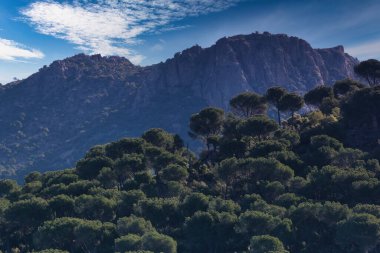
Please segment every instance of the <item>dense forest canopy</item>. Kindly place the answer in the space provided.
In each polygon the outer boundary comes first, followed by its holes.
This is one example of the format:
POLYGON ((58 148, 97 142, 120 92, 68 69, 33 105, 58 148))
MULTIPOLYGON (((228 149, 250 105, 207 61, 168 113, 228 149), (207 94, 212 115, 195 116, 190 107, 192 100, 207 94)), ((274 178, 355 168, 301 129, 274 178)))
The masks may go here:
MULTIPOLYGON (((324 253, 359 253, 380 252, 380 109, 380 88, 373 78, 368 78, 369 86, 350 80, 337 81, 332 87, 319 86, 302 96, 279 87, 270 88, 264 96, 253 93, 242 93, 231 100, 231 113, 215 108, 206 108, 189 118, 189 135, 204 142, 204 151, 197 157, 185 147, 180 136, 168 133, 161 129, 150 129, 140 138, 127 138, 108 144, 94 147, 77 163, 76 168, 44 173, 34 172, 25 177, 25 184, 19 185, 13 180, 0 180, 0 249, 4 252, 160 252, 168 253, 181 252, 221 253, 226 252, 283 253, 287 252, 324 253), (276 121, 266 115, 269 109, 276 111, 276 121)), ((357 66, 357 74, 370 75, 357 66)))

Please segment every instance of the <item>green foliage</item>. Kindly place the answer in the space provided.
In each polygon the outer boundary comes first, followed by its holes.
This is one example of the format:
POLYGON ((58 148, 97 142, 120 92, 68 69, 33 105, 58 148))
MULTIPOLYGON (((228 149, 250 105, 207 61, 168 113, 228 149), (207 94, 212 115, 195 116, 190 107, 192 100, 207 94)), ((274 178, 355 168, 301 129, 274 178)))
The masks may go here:
POLYGON ((253 236, 250 242, 249 251, 249 252, 254 253, 285 253, 289 251, 286 251, 281 241, 277 238, 272 236, 267 235, 264 235, 260 236, 253 236))
POLYGON ((281 97, 280 101, 279 102, 279 110, 282 111, 290 111, 292 114, 293 117, 294 113, 302 108, 304 104, 304 101, 302 97, 295 93, 290 93, 281 97))
POLYGON ((180 208, 186 218, 187 217, 192 216, 195 212, 200 211, 205 211, 208 209, 209 205, 209 197, 201 193, 199 193, 195 192, 188 195, 183 201, 180 208))
POLYGON ((132 214, 135 206, 137 206, 138 202, 146 199, 146 196, 144 192, 140 190, 130 190, 132 191, 122 192, 119 200, 117 204, 117 212, 118 216, 122 217, 124 216, 128 216, 132 214))
POLYGON ((104 157, 94 157, 92 158, 86 158, 79 161, 76 166, 76 170, 79 176, 83 179, 92 179, 96 177, 99 173, 102 168, 107 167, 111 167, 112 165, 112 161, 110 158, 104 157))
POLYGON ((248 118, 255 115, 259 114, 263 114, 266 112, 267 108, 264 97, 252 92, 246 92, 236 96, 230 100, 230 105, 233 111, 236 115, 248 118))
POLYGON ((37 251, 33 251, 33 253, 68 253, 70 252, 66 251, 55 249, 44 249, 46 250, 37 251))
POLYGON ((311 138, 310 144, 311 148, 316 150, 317 149, 323 147, 330 147, 335 150, 339 150, 343 148, 343 145, 337 140, 333 138, 326 135, 319 135, 311 138))
POLYGON ((74 249, 83 247, 89 249, 95 249, 104 232, 102 223, 98 221, 93 221, 83 220, 76 218, 57 218, 56 220, 50 221, 45 222, 38 230, 35 235, 34 241, 37 248, 46 249, 52 248, 56 248, 69 251, 73 251, 74 249))
POLYGON ((265 140, 267 141, 262 141, 255 144, 251 151, 251 155, 254 157, 264 157, 273 152, 279 152, 286 151, 287 147, 286 143, 280 142, 281 141, 269 140, 265 140))
MULTIPOLYGON (((83 180, 72 183, 71 183, 66 187, 62 184, 57 185, 68 195, 73 196, 77 196, 89 193, 90 191, 98 185, 98 182, 96 181, 83 180)), ((58 192, 60 192, 61 189, 58 189, 58 192)), ((61 194, 63 194, 62 193, 58 193, 61 194)))
POLYGON ((319 108, 321 111, 323 113, 327 115, 331 115, 335 113, 335 111, 339 106, 339 102, 337 99, 330 97, 325 97, 327 98, 323 98, 322 103, 321 103, 319 108))
POLYGON ((223 130, 222 132, 223 136, 231 140, 236 139, 240 139, 242 138, 242 134, 239 131, 239 127, 243 121, 243 120, 237 117, 231 115, 227 115, 226 119, 224 121, 223 126, 223 130))
POLYGON ((223 110, 216 108, 207 108, 205 109, 204 109, 198 113, 191 116, 190 121, 190 129, 193 136, 201 136, 205 138, 207 138, 213 135, 217 135, 221 130, 224 117, 224 113, 223 110))
POLYGON ((235 215, 227 213, 209 212, 204 212, 200 211, 195 213, 192 217, 187 219, 184 226, 184 231, 186 239, 186 244, 185 246, 188 252, 214 252, 219 250, 223 252, 230 252, 234 247, 233 243, 235 235, 233 228, 237 221, 237 217, 235 215))
MULTIPOLYGON (((309 92, 305 97, 306 102, 320 109, 286 119, 279 125, 265 115, 256 115, 266 108, 263 98, 251 92, 235 97, 231 104, 236 115, 225 115, 221 109, 207 108, 194 115, 190 121, 192 135, 204 141, 208 146, 198 158, 183 147, 183 140, 160 129, 147 130, 141 138, 126 138, 116 142, 92 148, 74 169, 41 173, 33 172, 26 176, 24 186, 10 180, 0 180, 0 251, 5 252, 96 252, 100 253, 117 252, 151 253, 156 252, 203 252, 207 253, 252 252, 267 252, 338 253, 357 252, 374 253, 380 251, 380 167, 377 154, 379 133, 379 87, 366 88, 356 82, 345 80, 335 84, 333 88, 324 86, 309 92)), ((281 88, 275 87, 267 91, 266 100, 280 112, 296 112, 302 104, 302 98, 281 88)))
POLYGON ((51 214, 48 205, 47 201, 41 198, 32 198, 25 200, 20 200, 12 203, 4 212, 4 216, 11 224, 20 229, 30 230, 35 228, 45 220, 51 217, 51 214))
POLYGON ((338 222, 345 219, 349 214, 349 210, 347 206, 336 203, 327 202, 326 204, 316 203, 304 202, 291 211, 290 217, 293 222, 294 230, 298 239, 295 245, 295 250, 297 251, 305 248, 307 252, 312 252, 317 247, 321 249, 322 251, 330 249, 339 250, 334 241, 334 237, 330 236, 336 232, 338 222))
POLYGON ((116 239, 115 242, 115 248, 116 252, 121 252, 136 251, 140 249, 141 249, 141 238, 139 235, 133 234, 128 234, 126 235, 125 235, 116 239))
POLYGON ((275 204, 288 208, 292 206, 296 206, 301 203, 305 200, 304 198, 296 195, 297 194, 291 193, 284 193, 276 198, 275 200, 275 204))
MULTIPOLYGON (((345 102, 342 107, 343 122, 347 125, 345 126, 352 128, 358 132, 362 131, 366 131, 370 138, 363 136, 364 141, 366 141, 365 145, 373 148, 378 146, 375 140, 379 138, 380 116, 380 112, 379 108, 380 104, 380 86, 377 86, 373 88, 366 88, 359 90, 351 95, 345 102), (373 130, 373 136, 370 135, 373 130), (373 142, 370 141, 371 138, 373 142)), ((362 141, 358 140, 358 144, 362 141)))
POLYGON ((248 211, 240 215, 238 223, 235 228, 237 232, 243 235, 260 235, 267 234, 273 231, 277 225, 282 221, 268 214, 262 212, 256 211, 248 211))
POLYGON ((36 181, 40 181, 41 179, 41 173, 39 172, 32 172, 28 174, 25 178, 25 183, 30 183, 36 181))
POLYGON ((231 200, 225 200, 221 198, 215 198, 211 200, 209 204, 209 210, 212 211, 221 212, 234 213, 238 213, 240 210, 241 209, 239 205, 233 201, 231 200))
POLYGON ((346 79, 344 80, 338 81, 334 83, 333 89, 335 97, 338 98, 346 96, 360 89, 364 88, 364 85, 356 81, 350 79, 346 79))
POLYGON ((128 139, 123 139, 117 142, 112 143, 107 145, 105 148, 105 152, 107 156, 113 159, 122 157, 125 154, 136 154, 143 153, 145 141, 142 139, 135 138, 137 139, 126 138, 128 139))
POLYGON ((56 217, 68 217, 73 215, 75 202, 71 197, 61 194, 63 195, 57 195, 50 199, 48 202, 50 208, 54 213, 56 217))
POLYGON ((187 177, 188 179, 189 174, 186 168, 182 167, 178 165, 169 165, 169 166, 165 168, 159 172, 160 178, 165 181, 186 181, 187 177))
POLYGON ((266 100, 275 107, 277 111, 278 123, 280 126, 281 124, 281 113, 280 115, 281 107, 280 102, 283 97, 288 93, 286 89, 282 87, 276 86, 277 87, 272 87, 267 90, 266 95, 266 100))
POLYGON ((319 86, 315 88, 307 93, 306 93, 304 97, 306 104, 316 106, 320 106, 322 103, 323 99, 333 97, 334 95, 333 90, 331 87, 325 86, 319 86))
POLYGON ((178 205, 178 199, 174 198, 152 198, 140 201, 138 207, 138 213, 146 219, 151 221, 155 226, 160 227, 177 223, 179 218, 178 205))
POLYGON ((256 159, 248 159, 241 161, 241 167, 247 171, 251 171, 253 179, 260 180, 276 181, 285 182, 289 181, 294 175, 294 173, 292 169, 282 164, 276 160, 269 158, 270 159, 264 158, 258 158, 256 159))
POLYGON ((129 216, 131 217, 126 217, 120 218, 117 222, 117 231, 119 235, 123 235, 134 234, 142 236, 146 233, 151 232, 155 232, 155 230, 150 222, 142 218, 141 218, 134 216, 129 216))
POLYGON ((300 138, 301 138, 298 132, 290 129, 279 129, 274 133, 274 137, 278 139, 279 139, 279 141, 285 140, 289 142, 291 146, 292 145, 295 146, 299 144, 300 142, 300 138))
POLYGON ((139 154, 126 154, 120 158, 115 161, 114 172, 120 188, 124 188, 127 179, 129 179, 133 178, 134 174, 140 172, 141 172, 146 168, 145 165, 144 156, 139 154))
POLYGON ((363 61, 354 67, 354 69, 355 73, 366 79, 366 80, 370 86, 374 86, 378 84, 379 84, 380 74, 380 63, 378 60, 372 59, 368 59, 370 60, 363 61))
POLYGON ((266 116, 253 116, 242 122, 241 127, 240 125, 239 130, 242 134, 253 137, 257 137, 261 139, 268 136, 271 133, 277 130, 278 127, 276 123, 272 120, 266 116))
MULTIPOLYGON (((143 139, 149 143, 150 143, 155 146, 163 148, 168 150, 173 149, 173 148, 175 144, 174 142, 175 140, 173 135, 171 135, 162 129, 156 129, 158 128, 154 129, 151 129, 145 132, 142 136, 143 139)), ((177 138, 177 142, 179 141, 177 138)))
POLYGON ((115 202, 105 197, 101 196, 81 195, 75 199, 75 205, 74 209, 78 216, 85 219, 98 220, 105 221, 109 221, 113 220, 115 214, 114 212, 114 208, 117 204, 115 202))
POLYGON ((287 90, 284 88, 279 86, 275 86, 268 89, 266 93, 266 97, 267 101, 268 101, 276 106, 278 106, 282 97, 287 94, 287 90))
POLYGON ((7 179, 3 180, 0 180, 0 197, 3 197, 8 196, 19 191, 19 186, 18 186, 16 181, 7 179))
POLYGON ((142 246, 143 249, 155 252, 176 253, 177 251, 177 245, 176 241, 172 238, 168 236, 160 234, 155 232, 150 232, 152 233, 147 233, 141 238, 142 246))
POLYGON ((376 205, 366 204, 358 204, 353 208, 353 212, 360 214, 370 214, 378 218, 380 218, 380 206, 376 205))
POLYGON ((380 232, 380 220, 374 216, 370 214, 355 214, 347 219, 342 221, 337 224, 337 243, 341 245, 348 252, 367 252, 375 248, 378 243, 378 240, 380 232))

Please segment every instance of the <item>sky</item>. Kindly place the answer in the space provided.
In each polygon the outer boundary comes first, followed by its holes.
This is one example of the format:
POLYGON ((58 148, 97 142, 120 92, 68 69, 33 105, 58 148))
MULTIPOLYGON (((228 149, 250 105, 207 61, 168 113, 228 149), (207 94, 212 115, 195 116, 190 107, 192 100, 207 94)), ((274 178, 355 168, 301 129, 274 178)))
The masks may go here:
POLYGON ((203 47, 209 47, 222 37, 259 32, 283 33, 305 39, 315 48, 325 48, 343 45, 348 53, 361 60, 372 58, 380 59, 380 0, 374 0, 167 0, 0 0, 0 83, 4 84, 16 79, 25 78, 51 62, 80 53, 124 56, 135 64, 144 66, 160 62, 187 48, 197 44, 203 47))

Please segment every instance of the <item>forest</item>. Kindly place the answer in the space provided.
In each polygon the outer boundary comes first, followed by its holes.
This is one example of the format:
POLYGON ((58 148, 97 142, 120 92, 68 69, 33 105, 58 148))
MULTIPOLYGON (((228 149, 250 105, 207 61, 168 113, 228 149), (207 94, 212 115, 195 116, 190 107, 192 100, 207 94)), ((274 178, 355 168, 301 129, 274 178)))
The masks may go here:
POLYGON ((303 95, 288 91, 281 87, 271 87, 263 96, 252 92, 245 92, 231 99, 229 112, 209 106, 189 118, 189 135, 203 143, 203 151, 198 155, 189 150, 180 136, 158 129, 150 129, 139 138, 127 138, 107 144, 93 147, 73 168, 59 171, 29 173, 21 186, 11 179, 0 181, 0 252, 38 252, 51 253, 76 252, 101 253, 105 252, 224 253, 238 252, 243 253, 368 253, 380 252, 380 98, 379 71, 375 76, 366 65, 373 66, 368 60, 355 68, 367 84, 351 80, 337 81, 333 86, 319 86, 303 95))

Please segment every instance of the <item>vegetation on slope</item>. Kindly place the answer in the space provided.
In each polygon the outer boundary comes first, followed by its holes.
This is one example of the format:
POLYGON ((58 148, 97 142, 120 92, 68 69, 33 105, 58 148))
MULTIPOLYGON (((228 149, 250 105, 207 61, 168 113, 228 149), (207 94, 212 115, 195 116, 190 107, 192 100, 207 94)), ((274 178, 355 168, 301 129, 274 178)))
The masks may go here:
POLYGON ((303 93, 321 83, 329 83, 348 77, 355 78, 353 67, 357 64, 358 60, 347 54, 342 46, 325 49, 313 49, 310 44, 299 38, 282 34, 272 34, 266 32, 222 38, 210 48, 192 47, 181 52, 161 63, 144 67, 136 66, 123 57, 92 55, 81 54, 54 62, 44 67, 28 78, 0 87, 0 179, 11 178, 21 183, 26 175, 35 170, 43 172, 71 168, 92 146, 113 141, 128 136, 139 136, 148 129, 158 127, 187 137, 187 123, 190 116, 208 104, 226 109, 230 98, 247 89, 252 89, 259 93, 263 93, 274 83, 303 93))
POLYGON ((336 253, 359 252, 380 252, 380 169, 379 160, 380 86, 367 87, 349 79, 337 83, 332 87, 317 87, 302 97, 278 87, 271 88, 264 97, 254 93, 244 93, 231 100, 232 115, 216 108, 206 108, 190 118, 190 135, 204 142, 205 148, 198 159, 185 148, 179 136, 170 134, 161 129, 151 129, 140 138, 129 138, 105 145, 92 148, 74 169, 43 173, 33 172, 26 177, 22 187, 11 180, 0 181, 0 249, 4 252, 197 252, 211 253, 234 252, 274 253, 297 252, 332 252, 336 253), (270 104, 279 112, 278 123, 265 115, 270 104), (375 137, 364 143, 355 141, 351 133, 375 137), (305 102, 310 110, 297 114, 305 102))

